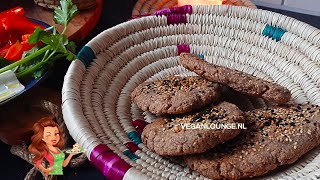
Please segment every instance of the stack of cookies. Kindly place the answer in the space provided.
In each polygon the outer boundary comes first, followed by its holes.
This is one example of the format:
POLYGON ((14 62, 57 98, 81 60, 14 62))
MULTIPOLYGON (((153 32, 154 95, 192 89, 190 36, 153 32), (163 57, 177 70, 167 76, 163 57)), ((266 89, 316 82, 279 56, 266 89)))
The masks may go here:
POLYGON ((143 142, 151 151, 164 156, 182 156, 185 162, 190 168, 211 179, 237 179, 248 178, 263 175, 279 166, 292 163, 311 149, 320 144, 320 107, 313 105, 287 104, 291 98, 290 91, 282 86, 272 83, 242 72, 211 64, 193 54, 181 53, 179 64, 189 70, 195 72, 198 76, 181 77, 177 76, 167 77, 159 81, 141 83, 131 94, 132 101, 140 108, 156 115, 155 120, 144 128, 142 135, 143 142), (236 105, 226 101, 228 93, 221 93, 225 86, 242 95, 262 98, 277 105, 248 111, 242 111, 241 103, 236 105))

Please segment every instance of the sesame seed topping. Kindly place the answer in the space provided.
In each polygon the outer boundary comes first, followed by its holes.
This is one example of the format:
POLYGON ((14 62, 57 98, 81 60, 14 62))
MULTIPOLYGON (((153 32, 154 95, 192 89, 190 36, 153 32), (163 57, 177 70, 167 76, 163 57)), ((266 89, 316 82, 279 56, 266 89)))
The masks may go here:
MULTIPOLYGON (((312 111, 317 112, 319 109, 318 105, 311 108, 311 105, 297 105, 295 106, 289 105, 254 110, 253 111, 245 112, 245 125, 248 129, 243 131, 234 139, 227 143, 219 145, 221 152, 237 158, 246 158, 248 154, 259 151, 268 152, 272 149, 271 146, 279 146, 279 148, 283 146, 290 146, 290 149, 301 149, 304 142, 296 141, 303 138, 298 136, 301 136, 310 138, 314 137, 312 133, 316 132, 318 127, 313 127, 318 125, 319 124, 312 119, 313 114, 309 112, 312 111), (317 110, 313 110, 316 106, 317 110), (314 126, 309 126, 313 124, 314 126)), ((212 119, 219 116, 220 111, 218 111, 216 116, 211 116, 212 119)), ((218 154, 221 155, 220 151, 218 154)))

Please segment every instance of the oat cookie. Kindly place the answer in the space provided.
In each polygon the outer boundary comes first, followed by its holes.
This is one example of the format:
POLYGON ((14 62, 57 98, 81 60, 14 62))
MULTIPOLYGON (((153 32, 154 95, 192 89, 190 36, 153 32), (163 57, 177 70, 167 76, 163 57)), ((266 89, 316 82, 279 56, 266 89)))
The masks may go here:
POLYGON ((186 115, 182 115, 171 117, 158 117, 155 121, 144 128, 142 135, 142 141, 150 150, 160 155, 182 155, 200 153, 237 136, 240 132, 240 128, 234 129, 220 128, 222 129, 214 128, 206 128, 203 126, 208 125, 208 127, 213 124, 216 125, 224 123, 230 125, 243 123, 244 120, 242 111, 232 104, 227 102, 223 102, 216 105, 212 105, 202 111, 186 115), (193 129, 181 126, 180 124, 187 125, 187 124, 197 126, 197 127, 193 129))
POLYGON ((263 175, 279 166, 293 163, 304 154, 316 146, 320 144, 320 108, 313 105, 296 105, 294 106, 283 106, 279 107, 255 110, 245 113, 245 123, 248 129, 241 132, 239 136, 200 155, 189 155, 184 157, 185 161, 190 168, 211 179, 237 179, 253 177, 263 175))
POLYGON ((276 84, 253 76, 240 71, 235 70, 224 67, 211 64, 203 60, 197 56, 192 54, 185 53, 180 54, 180 59, 179 63, 184 67, 191 71, 192 71, 201 76, 213 82, 220 83, 224 85, 228 86, 244 94, 263 98, 266 100, 277 103, 282 104, 287 102, 291 99, 291 95, 289 90, 281 86, 276 84))
POLYGON ((154 114, 158 115, 169 114, 182 114, 187 113, 194 110, 199 109, 217 100, 220 96, 220 85, 207 80, 197 76, 183 77, 171 76, 164 79, 152 82, 146 82, 141 84, 132 92, 131 97, 132 101, 136 103, 138 107, 145 111, 149 111, 154 114))

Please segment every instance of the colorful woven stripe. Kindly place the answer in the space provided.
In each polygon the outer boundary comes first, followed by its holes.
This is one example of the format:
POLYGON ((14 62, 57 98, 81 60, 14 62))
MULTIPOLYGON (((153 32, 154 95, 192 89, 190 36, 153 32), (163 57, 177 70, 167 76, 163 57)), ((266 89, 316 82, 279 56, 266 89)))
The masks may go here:
POLYGON ((96 158, 97 157, 101 154, 101 153, 110 151, 111 152, 113 151, 105 145, 101 144, 97 146, 96 146, 93 151, 92 151, 90 155, 90 159, 91 163, 93 163, 94 165, 96 158))
POLYGON ((135 131, 131 131, 133 132, 128 133, 128 136, 132 142, 133 141, 136 145, 137 143, 137 145, 142 143, 141 137, 139 133, 135 131))
POLYGON ((131 159, 131 160, 135 161, 140 158, 137 156, 129 150, 126 150, 122 153, 125 155, 131 159))
POLYGON ((106 145, 102 144, 100 144, 93 149, 90 155, 90 159, 92 164, 103 173, 103 175, 107 177, 107 179, 114 180, 124 179, 123 178, 125 174, 125 173, 132 167, 128 164, 116 154, 109 149, 106 145))
POLYGON ((187 23, 186 15, 184 14, 169 14, 171 15, 167 15, 167 23, 168 25, 172 24, 176 24, 187 23))
POLYGON ((266 25, 262 33, 262 35, 267 36, 270 38, 271 38, 277 41, 277 42, 281 40, 282 37, 286 31, 284 29, 271 26, 271 25, 266 24, 266 25))
POLYGON ((204 59, 205 59, 205 55, 203 54, 198 54, 199 58, 204 59))
POLYGON ((140 149, 137 145, 132 142, 127 142, 125 145, 130 151, 134 153, 138 150, 140 150, 140 149))
POLYGON ((164 15, 166 16, 172 14, 192 14, 192 6, 190 5, 186 5, 184 6, 169 8, 165 8, 155 12, 154 15, 164 15))
POLYGON ((160 16, 163 15, 167 16, 167 24, 174 24, 187 23, 186 13, 187 14, 191 14, 192 12, 192 6, 188 5, 185 6, 169 8, 165 8, 155 12, 154 15, 160 16))
POLYGON ((132 122, 133 126, 136 128, 137 132, 139 132, 141 134, 144 128, 148 123, 146 121, 138 119, 137 119, 133 121, 132 122))
POLYGON ((179 44, 181 45, 177 45, 178 51, 178 55, 179 55, 184 52, 186 53, 190 53, 190 46, 187 44, 179 44))
POLYGON ((87 68, 93 60, 94 59, 96 58, 95 54, 91 48, 87 46, 84 46, 79 52, 77 55, 77 57, 87 68))

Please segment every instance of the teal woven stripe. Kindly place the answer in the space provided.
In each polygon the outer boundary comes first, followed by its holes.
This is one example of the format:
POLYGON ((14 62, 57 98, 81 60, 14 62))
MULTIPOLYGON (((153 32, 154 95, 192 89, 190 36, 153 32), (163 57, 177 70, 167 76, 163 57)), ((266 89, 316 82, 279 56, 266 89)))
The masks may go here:
POLYGON ((96 57, 93 50, 89 47, 88 46, 84 46, 79 52, 77 56, 80 61, 81 61, 87 68, 93 60, 93 59, 97 58, 96 57))
POLYGON ((262 33, 262 35, 267 36, 270 38, 272 38, 272 39, 277 41, 277 42, 281 40, 282 36, 284 35, 286 31, 284 29, 271 26, 271 25, 266 24, 266 25, 262 33))
POLYGON ((205 59, 205 55, 201 54, 198 54, 199 58, 204 59, 205 59))
POLYGON ((132 141, 136 144, 138 145, 142 143, 142 141, 139 133, 135 131, 131 131, 133 132, 128 133, 128 136, 130 139, 132 141))
POLYGON ((137 156, 129 150, 126 150, 122 153, 125 155, 131 159, 131 160, 135 161, 140 158, 137 156))

